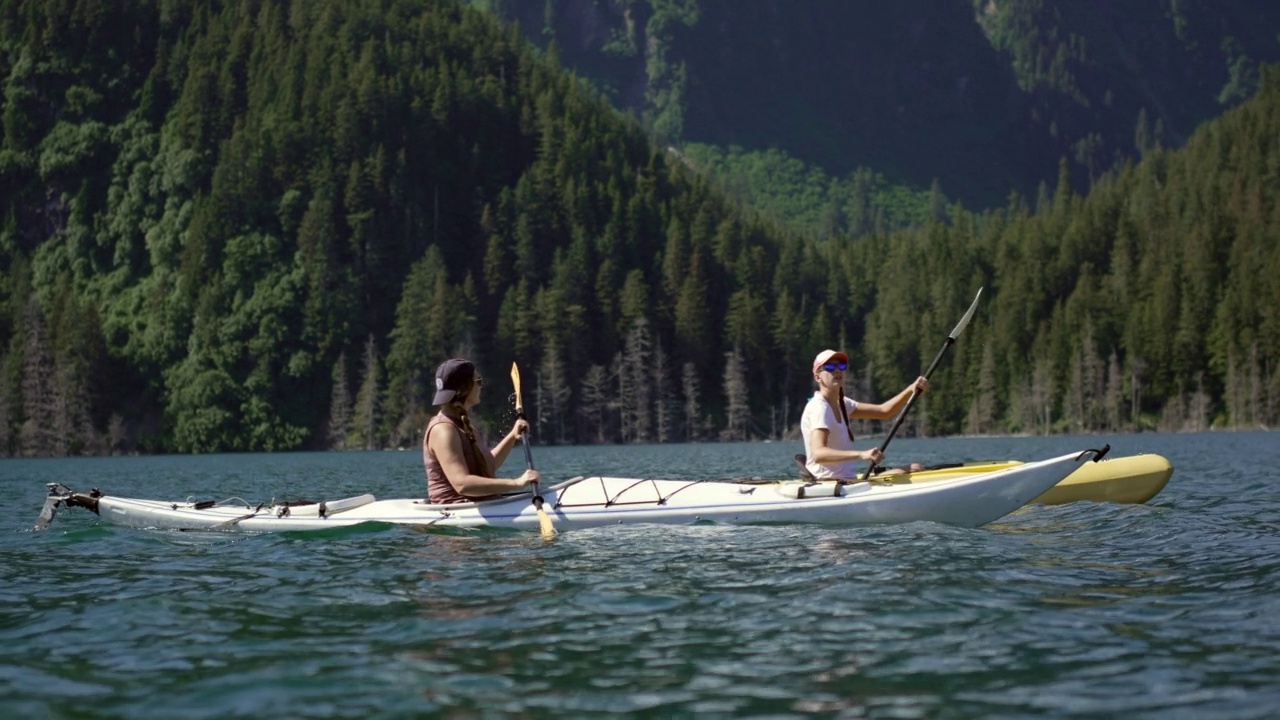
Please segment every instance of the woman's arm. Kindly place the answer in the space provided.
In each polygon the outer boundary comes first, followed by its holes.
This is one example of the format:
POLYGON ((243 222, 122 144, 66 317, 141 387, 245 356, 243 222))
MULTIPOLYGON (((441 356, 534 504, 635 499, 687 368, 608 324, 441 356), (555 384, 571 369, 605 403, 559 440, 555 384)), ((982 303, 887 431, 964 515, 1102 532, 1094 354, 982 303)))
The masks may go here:
POLYGON ((921 376, 890 400, 876 404, 858 402, 854 411, 850 416, 860 419, 872 419, 881 420, 890 419, 896 416, 909 400, 913 392, 922 393, 927 385, 927 379, 921 376))
POLYGON ((464 496, 473 497, 511 492, 523 489, 525 485, 536 483, 540 478, 536 470, 528 470, 516 479, 490 478, 470 473, 466 465, 462 442, 462 435, 456 428, 442 423, 438 426, 436 432, 431 433, 428 443, 430 449, 435 455, 446 477, 456 490, 464 496))
POLYGON ((496 470, 502 466, 517 442, 519 437, 522 432, 527 432, 529 426, 526 420, 521 418, 516 420, 511 431, 498 442, 490 451, 492 462, 492 467, 496 470))
POLYGON ((829 431, 823 427, 812 430, 809 445, 811 455, 810 459, 819 464, 834 464, 851 460, 874 460, 878 463, 883 459, 883 455, 877 447, 867 451, 851 450, 840 450, 827 446, 829 431))

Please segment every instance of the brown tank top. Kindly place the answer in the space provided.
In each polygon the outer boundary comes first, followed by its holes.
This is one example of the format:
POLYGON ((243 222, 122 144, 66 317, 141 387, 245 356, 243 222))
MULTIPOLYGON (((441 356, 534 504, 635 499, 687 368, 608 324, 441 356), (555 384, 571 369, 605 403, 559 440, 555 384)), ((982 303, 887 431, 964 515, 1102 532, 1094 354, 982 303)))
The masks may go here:
POLYGON ((470 497, 460 494, 447 477, 435 454, 430 448, 428 440, 433 428, 442 423, 450 425, 461 435, 464 461, 470 474, 492 477, 486 470, 486 464, 481 460, 479 447, 468 439, 466 432, 459 421, 442 413, 438 413, 429 422, 424 434, 423 451, 429 501, 434 504, 443 504, 469 502, 487 499, 494 496, 470 497))

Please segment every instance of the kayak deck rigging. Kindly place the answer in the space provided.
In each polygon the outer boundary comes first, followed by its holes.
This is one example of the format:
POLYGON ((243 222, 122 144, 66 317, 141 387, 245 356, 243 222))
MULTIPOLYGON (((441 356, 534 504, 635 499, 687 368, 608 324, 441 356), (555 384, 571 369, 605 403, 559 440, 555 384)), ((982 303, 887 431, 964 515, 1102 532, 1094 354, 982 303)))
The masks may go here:
POLYGON ((710 481, 709 479, 690 480, 664 496, 657 484, 657 480, 652 478, 639 479, 610 496, 608 487, 603 476, 597 476, 590 478, 599 481, 600 490, 604 497, 604 501, 565 503, 565 490, 588 480, 586 476, 578 476, 550 489, 558 490, 556 502, 552 505, 553 509, 589 507, 606 507, 636 505, 654 505, 663 506, 674 496, 685 489, 710 481), (624 502, 618 498, 634 488, 646 484, 651 485, 657 498, 650 500, 629 500, 624 502))

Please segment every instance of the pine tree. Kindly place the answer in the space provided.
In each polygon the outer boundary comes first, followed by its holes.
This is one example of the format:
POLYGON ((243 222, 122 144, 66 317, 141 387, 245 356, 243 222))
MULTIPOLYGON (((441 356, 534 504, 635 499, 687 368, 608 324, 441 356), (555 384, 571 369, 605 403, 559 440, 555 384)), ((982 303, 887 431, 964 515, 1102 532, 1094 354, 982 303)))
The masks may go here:
POLYGON ((23 331, 26 339, 23 346, 22 397, 22 415, 24 421, 21 427, 19 440, 23 456, 47 456, 55 453, 59 443, 56 433, 59 400, 56 385, 56 370, 50 350, 51 345, 44 314, 33 294, 26 301, 23 313, 23 331))
POLYGON ((992 343, 985 343, 983 348, 976 393, 971 401, 969 415, 966 425, 966 433, 976 435, 989 434, 995 427, 997 414, 996 402, 997 388, 995 351, 992 343))
POLYGON ((441 251, 433 244, 413 266, 405 280, 395 315, 395 326, 391 333, 391 346, 386 359, 386 392, 381 411, 393 423, 391 444, 398 447, 417 442, 426 422, 429 397, 423 395, 430 386, 435 367, 449 357, 465 356, 455 352, 461 324, 468 315, 465 294, 449 283, 441 251))
POLYGON ((76 372, 74 368, 65 366, 58 369, 55 381, 56 403, 57 411, 55 415, 55 435, 58 439, 54 454, 59 455, 101 454, 100 441, 90 419, 90 412, 88 390, 84 377, 76 372))
POLYGON ((56 328, 57 341, 54 356, 56 371, 55 383, 58 411, 55 419, 56 435, 59 439, 55 454, 102 454, 102 440, 92 423, 92 401, 91 378, 94 368, 105 351, 100 345, 100 330, 96 312, 82 307, 65 282, 60 282, 57 293, 56 328))
POLYGON ((588 437, 594 443, 604 443, 612 435, 607 426, 610 398, 608 390, 610 379, 609 374, 603 366, 592 364, 584 375, 580 387, 579 412, 587 431, 578 438, 588 437))
POLYGON ((703 275, 701 254, 695 251, 674 307, 674 320, 676 343, 676 355, 694 363, 695 370, 700 368, 705 361, 708 340, 712 327, 712 322, 707 301, 708 285, 703 275))

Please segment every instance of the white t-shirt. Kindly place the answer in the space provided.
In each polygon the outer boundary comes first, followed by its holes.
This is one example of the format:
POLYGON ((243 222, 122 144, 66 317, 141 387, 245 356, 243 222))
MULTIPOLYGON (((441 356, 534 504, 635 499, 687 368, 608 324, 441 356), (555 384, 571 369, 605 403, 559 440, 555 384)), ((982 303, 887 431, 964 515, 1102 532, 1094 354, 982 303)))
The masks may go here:
MULTIPOLYGON (((830 478, 851 479, 859 476, 861 471, 860 465, 865 461, 851 460, 830 465, 825 465, 814 462, 811 445, 813 430, 820 429, 827 429, 827 447, 839 450, 851 450, 855 447, 843 420, 817 390, 807 403, 803 411, 800 427, 806 450, 806 466, 816 478, 830 478)), ((848 416, 852 417, 857 407, 857 402, 845 396, 844 400, 848 416)))

